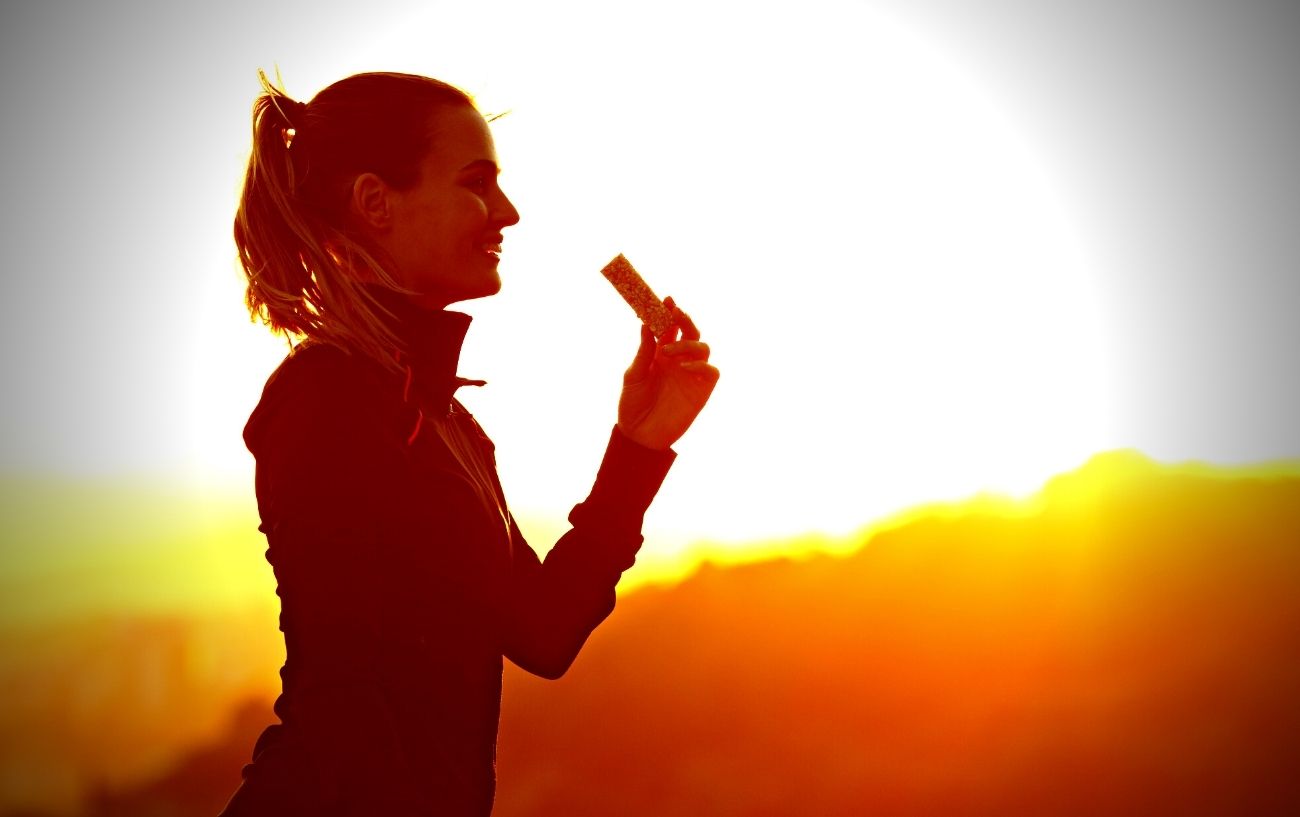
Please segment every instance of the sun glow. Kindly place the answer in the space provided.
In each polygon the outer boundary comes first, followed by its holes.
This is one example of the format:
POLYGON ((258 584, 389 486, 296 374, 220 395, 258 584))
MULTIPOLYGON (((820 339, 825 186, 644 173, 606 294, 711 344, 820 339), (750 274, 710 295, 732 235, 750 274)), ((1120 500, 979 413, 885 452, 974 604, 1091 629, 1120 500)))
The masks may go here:
MULTIPOLYGON (((501 296, 461 306, 477 318, 463 355, 462 373, 491 381, 467 400, 497 442, 503 481, 518 517, 540 520, 529 534, 544 548, 550 524, 587 491, 613 413, 620 375, 636 343, 635 319, 597 272, 614 253, 625 252, 660 295, 672 294, 698 321, 724 375, 713 402, 679 447, 683 456, 647 520, 650 560, 682 559, 696 541, 735 542, 808 533, 837 537, 913 504, 995 491, 1021 495, 1108 445, 1106 337, 1067 203, 1046 162, 991 92, 916 33, 889 18, 846 3, 813 4, 792 17, 766 5, 735 14, 723 3, 694 8, 684 29, 684 7, 641 18, 609 18, 599 5, 568 4, 561 10, 520 5, 494 33, 490 56, 444 35, 474 23, 479 12, 438 10, 439 28, 416 21, 355 70, 379 67, 433 74, 469 88, 484 111, 511 111, 493 124, 505 187, 524 217, 505 234, 501 296), (602 22, 599 39, 546 24, 556 15, 602 22)), ((197 459, 203 470, 247 475, 250 462, 234 437, 283 346, 258 341, 241 319, 233 279, 221 315, 203 326, 204 378, 195 384, 197 459)), ((281 64, 290 93, 306 97, 347 70, 306 77, 281 64)))

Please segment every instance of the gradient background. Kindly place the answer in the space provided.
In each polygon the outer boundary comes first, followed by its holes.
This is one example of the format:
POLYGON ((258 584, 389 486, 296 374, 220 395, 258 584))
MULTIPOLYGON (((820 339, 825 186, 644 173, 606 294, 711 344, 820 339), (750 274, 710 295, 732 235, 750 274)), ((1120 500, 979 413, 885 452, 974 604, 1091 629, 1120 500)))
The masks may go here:
POLYGON ((502 296, 465 307, 476 317, 462 372, 492 381, 470 406, 497 440, 506 489, 532 540, 542 545, 589 484, 636 327, 594 272, 620 249, 698 318, 724 378, 648 521, 645 577, 678 575, 704 556, 771 553, 756 542, 812 533, 825 548, 869 522, 917 504, 991 491, 1022 495, 1100 451, 1133 447, 1161 461, 1242 464, 1300 457, 1300 332, 1294 318, 1300 299, 1300 6, 1279 0, 1033 2, 1029 0, 771 3, 376 3, 11 3, 0 14, 0 116, 5 298, 0 299, 4 621, 51 620, 73 612, 243 608, 270 593, 251 515, 251 466, 238 433, 283 345, 245 321, 229 229, 245 165, 256 68, 278 69, 296 99, 354 71, 384 69, 426 72, 468 88, 488 111, 511 110, 495 127, 507 189, 525 217, 505 238, 502 296), (520 404, 541 412, 526 426, 520 404))
MULTIPOLYGON (((869 77, 853 74, 852 55, 833 63, 817 58, 819 40, 840 49, 881 38, 881 22, 903 31, 992 101, 1039 164, 1065 214, 1105 339, 1101 447, 1135 446, 1159 458, 1244 462, 1300 453, 1293 309, 1300 299, 1295 222, 1300 210, 1297 9, 1283 2, 921 2, 814 4, 801 14, 775 4, 634 7, 558 4, 541 13, 494 2, 459 10, 442 4, 143 4, 11 4, 3 14, 4 241, 10 251, 2 319, 5 390, 2 462, 10 474, 172 475, 212 465, 206 448, 232 444, 195 442, 195 367, 233 387, 201 342, 211 322, 240 320, 228 233, 243 160, 255 68, 280 66, 291 93, 304 97, 346 72, 396 63, 454 70, 452 77, 533 128, 551 103, 576 123, 575 154, 600 142, 592 122, 624 123, 632 110, 644 128, 706 109, 714 118, 689 127, 747 143, 749 163, 726 178, 728 191, 698 190, 656 202, 666 231, 704 222, 713 260, 746 251, 716 214, 757 198, 791 141, 768 142, 750 114, 811 117, 802 135, 829 148, 829 164, 809 173, 867 193, 872 180, 843 165, 844 145, 830 137, 876 130, 869 77), (634 66, 615 105, 600 75, 634 66), (575 118, 584 100, 595 115, 575 118), (673 73, 683 63, 699 73, 673 73)), ((784 202, 783 214, 827 252, 808 254, 806 267, 764 270, 759 285, 812 310, 858 296, 852 283, 827 271, 827 261, 860 255, 876 236, 869 218, 817 216, 817 200, 784 202)), ((787 337, 780 314, 763 317, 816 376, 846 365, 862 350, 848 336, 787 337)), ((559 180, 510 152, 509 116, 498 128, 509 184, 542 175, 524 217, 542 221, 559 180)), ((641 154, 598 172, 637 179, 684 176, 679 145, 665 157, 641 154)), ((506 287, 551 273, 546 244, 533 256, 506 246, 506 287)), ((795 378, 796 398, 812 410, 849 394, 829 377, 810 384, 795 378)), ((567 184, 602 194, 589 167, 571 167, 567 184)), ((669 257, 650 268, 690 296, 687 279, 671 280, 672 268, 691 261, 669 257)), ((255 347, 260 338, 228 352, 259 364, 279 353, 255 347)), ((747 350, 724 336, 715 342, 727 360, 743 359, 747 350)), ((597 261, 624 236, 600 236, 588 252, 597 261)), ((893 401, 904 384, 881 382, 874 400, 893 401)), ((222 417, 213 436, 230 435, 232 418, 222 417)), ((691 135, 712 152, 722 140, 691 135)))

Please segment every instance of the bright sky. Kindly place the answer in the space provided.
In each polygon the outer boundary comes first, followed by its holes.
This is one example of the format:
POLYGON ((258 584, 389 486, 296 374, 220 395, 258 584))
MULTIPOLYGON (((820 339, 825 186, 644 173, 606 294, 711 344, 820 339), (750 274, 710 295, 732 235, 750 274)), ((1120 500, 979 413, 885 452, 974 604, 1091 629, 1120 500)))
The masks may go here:
POLYGON ((1278 210, 1298 212, 1294 165, 1270 166, 1298 128, 1293 41, 1262 20, 1225 26, 1242 4, 1206 3, 1162 31, 1161 53, 1139 34, 1157 15, 1142 12, 1108 41, 1104 67, 1088 59, 1125 4, 1101 3, 1088 15, 1005 0, 1005 25, 939 0, 905 4, 819 0, 787 6, 770 3, 381 3, 244 4, 5 11, 3 52, 5 135, 5 243, 19 248, 2 311, 6 379, 18 384, 7 401, 2 465, 12 475, 144 477, 247 498, 252 465, 238 434, 283 346, 245 319, 229 230, 246 155, 257 68, 279 69, 289 93, 302 99, 357 70, 402 70, 438 76, 474 92, 486 112, 511 111, 494 126, 505 188, 524 216, 506 235, 501 296, 462 307, 475 316, 461 372, 491 382, 466 400, 497 442, 503 481, 516 512, 540 534, 587 491, 612 419, 620 374, 636 344, 636 321, 597 272, 613 253, 624 251, 661 295, 671 294, 696 317, 724 375, 713 402, 679 447, 681 458, 647 522, 653 554, 666 558, 698 539, 733 541, 812 531, 839 534, 909 505, 987 491, 1027 492, 1100 450, 1131 445, 1161 458, 1242 461, 1300 455, 1297 395, 1277 385, 1300 365, 1286 303, 1297 304, 1295 239, 1278 210), (1197 55, 1218 36, 1236 58, 1206 65, 1197 55), (1224 100, 1227 124, 1190 126, 1224 100), (1261 98, 1257 108, 1238 100, 1243 86, 1261 98))
MULTIPOLYGON (((675 17, 644 21, 637 39, 576 37, 551 43, 568 58, 544 74, 519 69, 540 59, 528 21, 495 37, 496 52, 516 56, 507 64, 436 46, 445 67, 425 57, 416 37, 396 37, 384 48, 395 68, 449 76, 479 94, 484 110, 511 110, 496 126, 506 188, 525 217, 507 236, 501 297, 463 306, 479 319, 467 347, 463 370, 491 380, 488 390, 465 397, 497 439, 506 487, 521 512, 566 508, 588 486, 611 418, 619 374, 634 347, 636 323, 596 272, 613 253, 624 250, 656 287, 687 305, 714 344, 725 379, 700 426, 680 445, 684 458, 654 517, 677 533, 731 538, 860 526, 870 515, 928 495, 970 492, 983 487, 1029 489, 1052 470, 1071 466, 1106 444, 1107 399, 1099 314, 1066 213, 1049 176, 992 100, 907 30, 871 16, 840 27, 806 18, 804 24, 830 32, 781 63, 762 59, 781 21, 754 19, 752 37, 727 49, 737 69, 718 65, 709 43, 725 35, 732 18, 704 14, 674 60, 655 65, 657 45, 671 38, 675 17), (842 83, 816 85, 818 77, 857 77, 852 97, 842 83)), ((259 383, 265 366, 225 351, 247 329, 230 315, 237 290, 228 286, 194 344, 204 375, 193 385, 198 462, 238 474, 247 456, 219 436, 200 432, 246 414, 247 383, 259 383), (212 367, 225 367, 226 385, 211 382, 212 367)))

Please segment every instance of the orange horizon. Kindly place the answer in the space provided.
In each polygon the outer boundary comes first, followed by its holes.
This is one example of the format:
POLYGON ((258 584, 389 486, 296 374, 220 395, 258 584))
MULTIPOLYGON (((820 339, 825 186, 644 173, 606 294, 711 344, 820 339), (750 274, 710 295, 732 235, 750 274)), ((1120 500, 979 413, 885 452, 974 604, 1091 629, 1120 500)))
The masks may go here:
MULTIPOLYGON (((622 676, 617 668, 631 658, 606 650, 643 643, 647 650, 690 649, 691 639, 665 638, 688 627, 758 627, 741 641, 756 650, 808 650, 809 672, 821 661, 832 675, 856 671, 861 660, 876 668, 861 681, 902 695, 913 677, 978 732, 980 699, 1001 700, 1004 681, 1035 700, 1054 701, 1032 665, 991 666, 970 682, 983 692, 962 704, 935 674, 949 652, 924 646, 939 637, 958 655, 991 648, 1010 656, 1050 647, 1015 610, 1018 604, 1038 605, 1044 623, 1063 621, 1062 661, 1097 639, 1116 639, 1116 660, 1130 653, 1136 627, 1178 628, 1168 609, 1146 610, 1144 587, 1175 604, 1202 628, 1245 622, 1232 638, 1196 639, 1177 649, 1251 650, 1282 624, 1252 606, 1275 603, 1295 555, 1274 540, 1296 525, 1293 497, 1300 483, 1300 461, 1280 460, 1255 466, 1161 465, 1130 451, 1095 456, 1085 466, 1050 480, 1033 496, 1019 500, 993 496, 921 506, 865 528, 853 548, 823 539, 805 539, 806 552, 789 550, 747 559, 703 558, 677 583, 643 581, 625 592, 616 612, 580 659, 578 677, 552 686, 511 671, 506 710, 516 738, 503 731, 503 764, 532 763, 521 717, 548 699, 577 707, 576 690, 622 676), (790 626, 865 604, 891 624, 860 629, 876 651, 922 650, 908 659, 854 658, 821 642, 840 630, 789 641, 790 626), (1149 518, 1192 519, 1210 509, 1238 535, 1226 550, 1196 525, 1166 531, 1149 518), (936 616, 954 605, 997 624, 956 638, 936 616), (789 590, 750 597, 737 589, 771 581, 789 590), (1028 581, 1033 576, 1057 583, 1055 592, 1028 581), (1050 548, 1032 547, 1032 535, 1046 535, 1050 548), (1196 595, 1213 590, 1216 601, 1207 607, 1196 595), (1283 571, 1258 567, 1280 557, 1283 571), (1205 543, 1180 554, 1182 540, 1205 543), (1120 541, 1142 545, 1131 554, 1120 541), (629 626, 640 635, 619 636, 629 626)), ((249 747, 232 744, 232 711, 266 719, 266 703, 277 693, 283 652, 273 590, 241 610, 202 608, 110 611, 2 629, 5 681, 14 692, 0 712, 4 734, 40 736, 33 742, 0 755, 0 765, 45 767, 47 805, 88 772, 114 792, 168 774, 186 749, 219 744, 238 755, 249 747)), ((908 743, 911 752, 956 752, 950 743, 927 744, 922 736, 908 743)), ((1163 635, 1142 650, 1173 648, 1163 635)), ((699 679, 674 686, 688 696, 699 679)), ((0 798, 0 814, 17 804, 0 798)), ((847 678, 832 687, 854 689, 847 678)))
MULTIPOLYGON (((17 546, 23 536, 49 536, 37 524, 11 521, 3 583, 7 600, 0 612, 0 628, 120 612, 150 614, 267 609, 278 603, 252 496, 237 497, 233 492, 188 491, 148 479, 124 481, 46 477, 28 481, 11 475, 0 479, 18 517, 31 508, 77 506, 96 529, 73 542, 66 531, 57 532, 64 540, 38 548, 17 546), (50 499, 68 492, 74 497, 71 504, 50 499)), ((976 514, 1015 517, 1039 513, 1050 494, 1058 498, 1150 472, 1222 479, 1273 479, 1300 476, 1300 458, 1283 457, 1246 464, 1220 465, 1201 460, 1162 463, 1133 448, 1096 453, 1076 468, 1047 477, 1035 491, 1022 497, 986 490, 961 499, 922 502, 864 523, 848 533, 828 533, 811 527, 803 533, 744 539, 692 538, 666 553, 656 552, 653 532, 647 535, 647 546, 619 585, 620 596, 643 586, 669 586, 684 580, 705 565, 728 566, 770 560, 849 554, 875 535, 926 517, 976 514)), ((531 544, 542 554, 566 527, 562 519, 521 516, 520 524, 531 544)))

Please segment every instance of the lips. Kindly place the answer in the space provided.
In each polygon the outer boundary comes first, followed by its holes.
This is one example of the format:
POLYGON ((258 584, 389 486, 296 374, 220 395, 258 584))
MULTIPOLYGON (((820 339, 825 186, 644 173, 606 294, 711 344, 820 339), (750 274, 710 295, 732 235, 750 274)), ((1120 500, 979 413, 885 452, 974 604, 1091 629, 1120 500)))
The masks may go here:
POLYGON ((479 246, 480 251, 494 258, 499 259, 502 249, 502 244, 503 238, 499 234, 491 236, 479 246))

